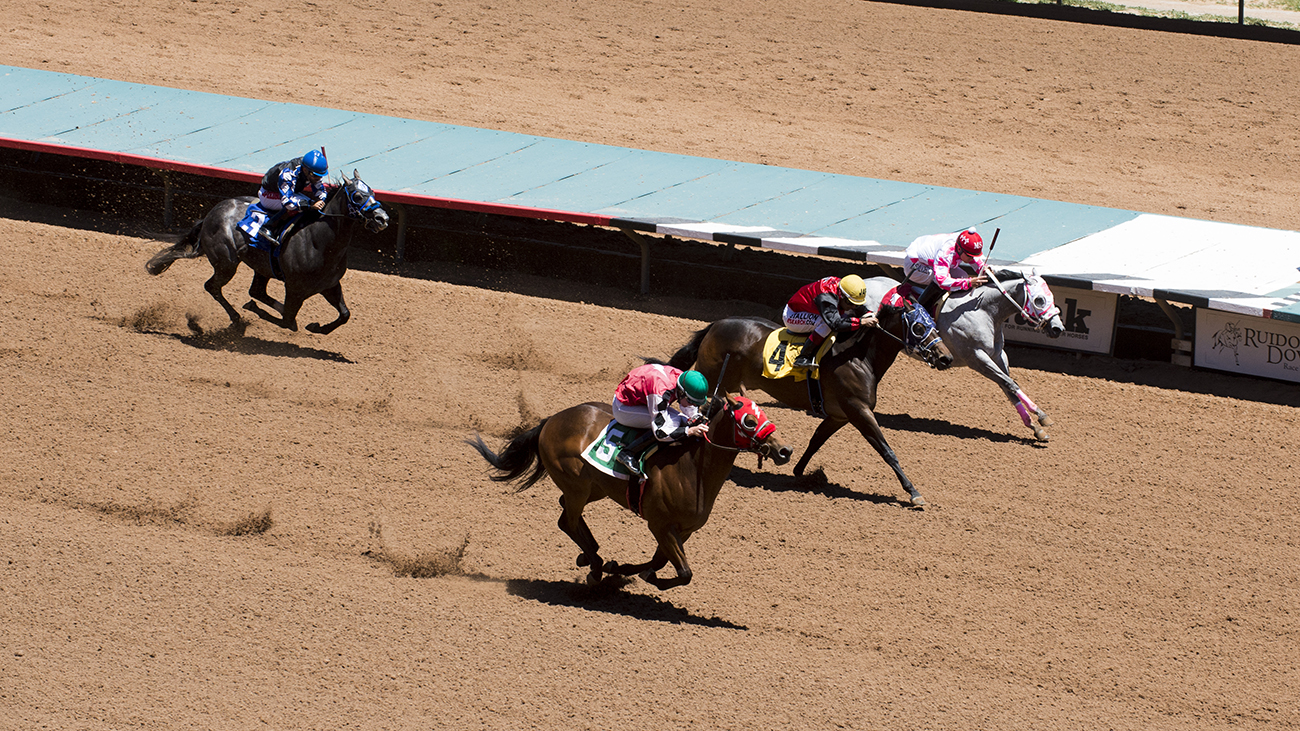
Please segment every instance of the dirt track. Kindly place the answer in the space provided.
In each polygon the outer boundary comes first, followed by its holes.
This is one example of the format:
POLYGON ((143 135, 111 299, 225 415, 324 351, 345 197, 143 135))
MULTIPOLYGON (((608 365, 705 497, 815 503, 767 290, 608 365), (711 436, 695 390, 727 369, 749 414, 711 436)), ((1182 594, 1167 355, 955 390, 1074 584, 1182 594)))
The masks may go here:
MULTIPOLYGON (((0 728, 682 728, 1293 728, 1299 726, 1297 484, 1300 386, 1025 350, 1012 355, 1021 385, 1057 419, 1049 446, 1037 445, 993 386, 964 370, 940 375, 901 361, 881 388, 880 419, 906 470, 932 504, 922 512, 901 507, 897 482, 856 434, 839 433, 814 461, 825 479, 804 482, 743 457, 708 526, 687 545, 696 581, 665 594, 640 581, 585 588, 573 545, 555 528, 557 491, 548 482, 516 495, 491 482, 463 439, 478 430, 496 444, 514 428, 581 400, 604 399, 639 355, 669 355, 719 304, 658 299, 517 275, 506 284, 548 298, 456 285, 465 272, 430 268, 431 281, 352 271, 343 282, 354 319, 328 338, 252 324, 236 338, 201 287, 207 265, 184 261, 157 279, 142 270, 158 242, 50 224, 61 214, 0 203, 0 395, 5 443, 0 461, 0 728), (190 333, 189 313, 211 334, 190 333)), ((1298 48, 835 1, 795 11, 777 3, 520 4, 309 3, 243 63, 259 6, 138 1, 107 7, 55 3, 15 9, 1 44, 9 64, 672 151, 982 189, 1295 229, 1298 48)), ((608 559, 639 560, 652 546, 639 519, 599 503, 587 515, 608 559)), ((804 445, 816 421, 796 411, 768 406, 787 440, 804 445)), ((331 314, 318 298, 307 305, 304 323, 331 314)), ((246 271, 228 289, 242 304, 246 271)))

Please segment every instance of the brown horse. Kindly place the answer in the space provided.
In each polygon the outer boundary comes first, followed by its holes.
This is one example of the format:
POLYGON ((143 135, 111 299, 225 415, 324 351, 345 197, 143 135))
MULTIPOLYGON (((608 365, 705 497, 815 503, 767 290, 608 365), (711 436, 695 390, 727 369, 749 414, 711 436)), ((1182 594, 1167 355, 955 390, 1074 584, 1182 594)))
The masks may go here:
POLYGON ((689 583, 693 577, 683 549, 684 542, 706 523, 717 496, 740 451, 750 451, 781 464, 788 462, 793 451, 776 438, 774 426, 750 399, 727 397, 723 407, 715 409, 706 438, 662 446, 645 460, 646 479, 639 498, 640 512, 659 545, 650 561, 632 566, 603 561, 598 554, 599 547, 581 513, 587 504, 608 497, 629 510, 629 480, 601 472, 581 456, 613 418, 610 404, 586 403, 561 411, 510 441, 499 455, 490 450, 479 435, 468 441, 497 472, 492 480, 518 482, 517 491, 525 490, 548 474, 562 491, 559 526, 582 550, 576 565, 590 567, 587 583, 598 584, 605 573, 624 576, 636 574, 662 590, 689 583), (660 579, 655 573, 671 561, 677 572, 676 578, 660 579))
MULTIPOLYGON (((887 443, 874 414, 878 383, 905 345, 909 354, 942 371, 950 365, 953 357, 939 337, 934 322, 923 308, 910 305, 904 308, 882 307, 878 313, 878 328, 863 328, 836 344, 819 365, 824 417, 793 472, 801 476, 812 456, 835 432, 851 422, 891 467, 915 506, 925 505, 924 499, 902 470, 899 460, 887 443)), ((764 377, 764 344, 769 334, 780 326, 758 317, 721 319, 696 332, 691 340, 674 354, 667 364, 684 370, 693 366, 715 384, 721 373, 720 388, 733 393, 758 388, 790 407, 812 410, 807 381, 796 381, 792 376, 775 379, 764 377)))

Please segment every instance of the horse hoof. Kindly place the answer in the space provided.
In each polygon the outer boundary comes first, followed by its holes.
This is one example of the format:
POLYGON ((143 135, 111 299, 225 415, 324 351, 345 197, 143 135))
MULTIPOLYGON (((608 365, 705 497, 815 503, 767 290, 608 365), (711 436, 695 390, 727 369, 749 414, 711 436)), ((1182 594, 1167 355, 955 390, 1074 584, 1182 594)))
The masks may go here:
POLYGON ((1042 442, 1049 442, 1049 436, 1046 431, 1040 428, 1035 428, 1034 432, 1036 439, 1042 442))
POLYGON ((919 494, 910 497, 910 504, 914 507, 921 507, 927 504, 926 500, 919 494))
POLYGON ((1051 426, 1054 422, 1046 413, 1038 415, 1038 423, 1042 426, 1051 426))
POLYGON ((593 570, 588 575, 585 582, 590 586, 594 586, 600 584, 603 579, 602 572, 598 570, 593 570))
POLYGON ((590 565, 590 561, 585 553, 581 553, 583 554, 579 554, 576 560, 576 564, 578 567, 582 567, 590 565))

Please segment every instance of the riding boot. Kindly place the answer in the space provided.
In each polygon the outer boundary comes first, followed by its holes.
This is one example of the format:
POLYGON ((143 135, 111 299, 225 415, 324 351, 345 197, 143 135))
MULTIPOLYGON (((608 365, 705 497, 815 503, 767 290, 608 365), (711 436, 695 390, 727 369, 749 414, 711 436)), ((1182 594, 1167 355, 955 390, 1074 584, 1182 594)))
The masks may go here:
POLYGON ((280 235, 279 227, 285 211, 281 209, 266 218, 261 230, 261 236, 277 246, 280 245, 280 235))
POLYGON ((825 339, 813 332, 802 347, 800 352, 792 364, 793 368, 809 368, 816 365, 816 355, 825 339))
POLYGON ((633 475, 640 475, 640 455, 648 445, 656 441, 653 430, 647 430, 621 449, 616 459, 633 475))
POLYGON ((943 289, 935 282, 931 282, 922 293, 917 301, 922 307, 928 311, 933 311, 933 307, 943 294, 943 289))

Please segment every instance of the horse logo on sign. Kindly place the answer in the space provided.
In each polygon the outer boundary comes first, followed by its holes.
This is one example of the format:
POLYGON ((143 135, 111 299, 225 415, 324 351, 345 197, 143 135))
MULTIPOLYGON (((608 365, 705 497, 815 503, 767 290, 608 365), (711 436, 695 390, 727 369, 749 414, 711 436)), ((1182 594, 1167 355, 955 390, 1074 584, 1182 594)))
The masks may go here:
POLYGON ((1228 322, 1213 336, 1212 349, 1226 351, 1230 349, 1233 353, 1235 364, 1240 367, 1238 348, 1242 339, 1242 330, 1236 322, 1228 322))

